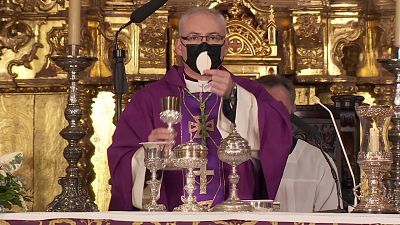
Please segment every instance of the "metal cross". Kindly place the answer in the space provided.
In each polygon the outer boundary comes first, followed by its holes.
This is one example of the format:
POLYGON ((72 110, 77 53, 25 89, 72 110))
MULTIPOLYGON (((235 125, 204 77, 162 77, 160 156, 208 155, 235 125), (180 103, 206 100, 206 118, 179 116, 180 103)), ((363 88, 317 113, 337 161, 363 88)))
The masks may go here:
MULTIPOLYGON (((193 117, 195 121, 196 122, 193 122, 189 121, 189 132, 191 133, 196 132, 193 138, 202 138, 202 136, 201 131, 202 131, 201 127, 202 125, 200 120, 200 116, 195 116, 193 117)), ((214 123, 214 119, 207 121, 207 117, 208 119, 207 115, 205 119, 206 120, 205 125, 205 129, 208 131, 212 132, 215 130, 214 123)))
POLYGON ((207 182, 208 184, 207 176, 213 176, 214 174, 214 170, 207 170, 206 165, 204 165, 200 167, 200 170, 194 171, 194 173, 196 176, 200 176, 200 194, 206 194, 207 192, 207 182))

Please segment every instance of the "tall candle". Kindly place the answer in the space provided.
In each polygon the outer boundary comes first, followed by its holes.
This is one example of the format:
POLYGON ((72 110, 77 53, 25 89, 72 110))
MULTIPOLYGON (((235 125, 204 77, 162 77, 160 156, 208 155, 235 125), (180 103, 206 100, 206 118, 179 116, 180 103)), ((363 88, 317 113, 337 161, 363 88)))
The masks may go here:
POLYGON ((69 5, 68 24, 69 28, 68 39, 68 44, 71 45, 80 45, 80 41, 81 23, 81 9, 80 0, 69 0, 69 5))
POLYGON ((374 121, 372 128, 370 128, 369 147, 369 151, 373 152, 374 153, 378 152, 379 150, 380 145, 379 140, 379 129, 377 127, 375 122, 374 121))
POLYGON ((396 4, 395 17, 395 35, 394 44, 396 47, 400 47, 400 0, 396 0, 396 4))

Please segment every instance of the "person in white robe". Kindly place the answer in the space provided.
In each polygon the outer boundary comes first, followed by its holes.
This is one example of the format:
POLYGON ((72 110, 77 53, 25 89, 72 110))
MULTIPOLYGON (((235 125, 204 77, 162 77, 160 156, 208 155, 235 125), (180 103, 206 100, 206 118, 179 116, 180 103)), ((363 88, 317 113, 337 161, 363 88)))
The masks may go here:
MULTIPOLYGON (((313 212, 335 210, 342 207, 342 201, 340 197, 340 192, 339 181, 335 182, 331 168, 332 166, 337 178, 337 169, 332 159, 329 155, 318 148, 300 139, 293 142, 294 147, 292 152, 289 156, 285 167, 284 172, 275 200, 280 202, 280 211, 291 212, 313 212), (326 161, 329 160, 331 165, 326 161)), ((268 92, 277 100, 282 102, 292 115, 295 111, 295 90, 293 84, 285 78, 278 76, 266 76, 257 80, 263 84, 268 92)))

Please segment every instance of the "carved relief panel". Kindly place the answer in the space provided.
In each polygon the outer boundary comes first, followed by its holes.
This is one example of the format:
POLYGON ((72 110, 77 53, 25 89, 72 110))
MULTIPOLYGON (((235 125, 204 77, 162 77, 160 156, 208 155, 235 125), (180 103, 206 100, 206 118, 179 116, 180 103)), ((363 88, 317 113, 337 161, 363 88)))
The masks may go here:
POLYGON ((326 70, 324 67, 324 38, 325 26, 322 18, 319 12, 310 12, 305 13, 301 12, 293 12, 293 27, 295 32, 294 36, 295 52, 295 70, 298 75, 321 75, 326 74, 326 70))
POLYGON ((328 55, 329 53, 328 62, 328 75, 339 75, 356 76, 357 70, 360 62, 359 59, 362 50, 362 46, 360 42, 360 36, 363 30, 362 25, 358 17, 358 12, 349 12, 345 19, 343 16, 337 15, 333 13, 329 19, 329 27, 328 32, 332 35, 329 35, 328 47, 328 55))
POLYGON ((140 40, 139 55, 139 62, 140 66, 139 73, 144 74, 157 74, 164 75, 166 71, 167 54, 166 56, 167 43, 168 13, 167 11, 166 11, 158 11, 155 15, 150 18, 148 18, 145 22, 141 24, 140 40))

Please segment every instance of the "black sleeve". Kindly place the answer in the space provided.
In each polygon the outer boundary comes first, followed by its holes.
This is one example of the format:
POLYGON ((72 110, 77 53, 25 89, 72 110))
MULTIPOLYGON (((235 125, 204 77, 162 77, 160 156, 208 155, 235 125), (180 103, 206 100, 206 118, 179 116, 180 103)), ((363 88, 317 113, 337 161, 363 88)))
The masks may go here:
POLYGON ((227 98, 224 97, 223 100, 223 106, 222 104, 223 109, 223 113, 227 119, 228 118, 232 123, 235 123, 236 111, 237 100, 237 96, 236 85, 235 85, 231 92, 230 96, 227 98))

